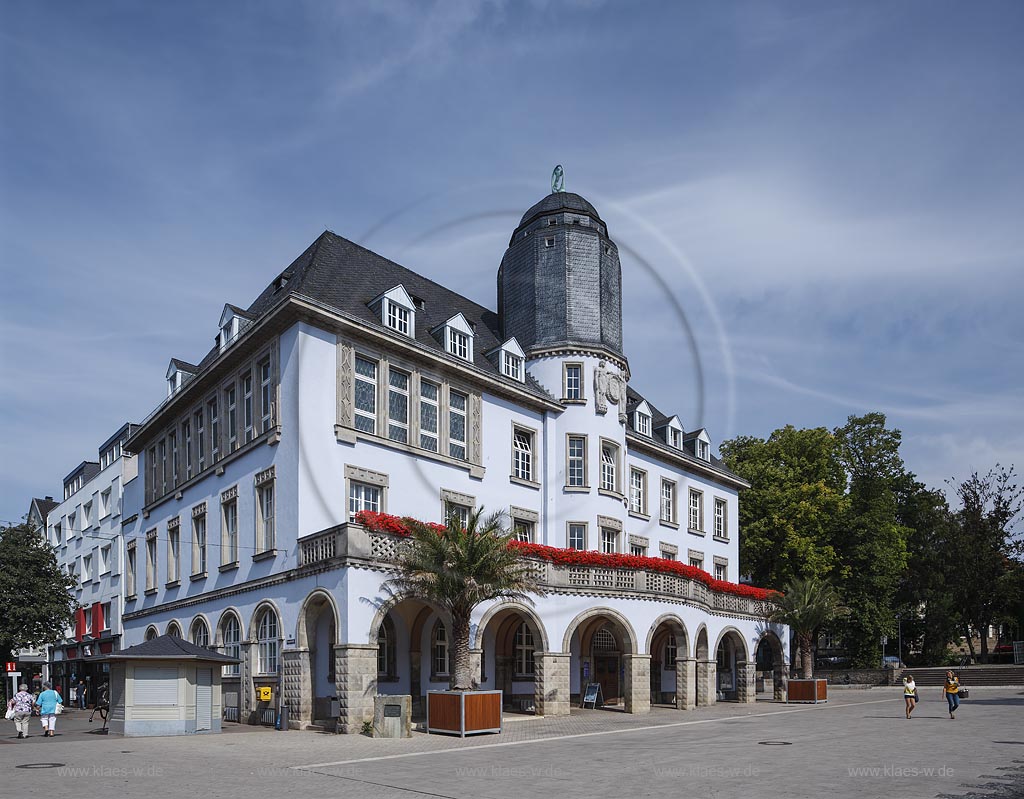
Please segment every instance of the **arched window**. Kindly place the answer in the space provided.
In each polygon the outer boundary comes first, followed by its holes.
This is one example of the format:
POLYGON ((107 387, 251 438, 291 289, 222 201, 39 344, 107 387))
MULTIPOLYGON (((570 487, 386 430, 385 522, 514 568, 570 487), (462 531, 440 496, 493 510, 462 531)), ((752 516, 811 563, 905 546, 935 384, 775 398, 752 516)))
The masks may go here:
POLYGON ((190 639, 193 644, 205 648, 209 648, 210 640, 209 628, 205 620, 201 617, 197 617, 192 624, 190 632, 190 639))
POLYGON ((168 625, 166 629, 166 634, 170 636, 178 638, 182 638, 181 629, 179 625, 176 621, 171 621, 168 625))
POLYGON ((449 667, 449 654, 447 630, 445 626, 442 622, 438 621, 435 626, 433 631, 432 646, 432 661, 433 673, 435 677, 446 677, 450 674, 449 667))
POLYGON ((535 673, 535 662, 534 658, 535 648, 534 638, 532 632, 526 623, 522 622, 516 630, 514 646, 515 666, 515 676, 532 677, 535 673))
POLYGON ((257 624, 257 641, 258 645, 257 668, 257 674, 276 674, 278 669, 278 652, 279 648, 278 627, 278 620, 275 612, 268 607, 262 611, 257 624))
POLYGON ((669 634, 666 640, 664 656, 664 668, 669 669, 674 669, 676 664, 677 654, 677 643, 676 638, 673 634, 669 634))
POLYGON ((146 631, 145 636, 145 641, 151 641, 155 639, 159 636, 157 629, 153 626, 149 626, 146 631))
POLYGON ((390 616, 386 616, 379 627, 378 634, 378 642, 377 665, 379 677, 395 677, 395 628, 390 616))
POLYGON ((613 635, 605 626, 594 633, 592 641, 592 648, 594 652, 613 652, 618 650, 618 646, 613 635))
MULTIPOLYGON (((222 624, 222 652, 229 656, 240 659, 241 653, 240 643, 241 639, 239 619, 232 613, 227 613, 224 618, 222 624)), ((224 665, 223 676, 238 676, 240 672, 240 663, 224 665)))

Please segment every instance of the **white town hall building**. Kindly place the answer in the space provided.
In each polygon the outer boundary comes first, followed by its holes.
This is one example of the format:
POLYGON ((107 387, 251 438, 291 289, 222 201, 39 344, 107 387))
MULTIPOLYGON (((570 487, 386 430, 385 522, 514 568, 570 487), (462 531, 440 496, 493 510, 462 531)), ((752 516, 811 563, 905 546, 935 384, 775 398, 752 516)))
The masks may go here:
POLYGON ((604 702, 640 714, 655 702, 684 709, 725 699, 753 701, 757 685, 755 658, 780 696, 789 631, 765 621, 762 591, 738 584, 738 491, 746 484, 713 456, 707 431, 690 429, 632 389, 623 344, 619 252, 594 206, 576 194, 555 191, 528 210, 512 236, 498 273, 496 312, 328 231, 271 281, 247 308, 224 305, 214 348, 197 362, 170 361, 167 399, 131 433, 123 448, 137 456, 139 477, 124 485, 123 647, 169 632, 242 659, 239 667, 224 667, 225 714, 229 720, 264 722, 284 698, 294 726, 327 725, 356 733, 371 716, 376 693, 412 694, 416 713, 427 690, 448 687, 448 632, 443 612, 383 590, 399 542, 385 514, 437 521, 478 506, 505 510, 519 538, 537 544, 535 567, 548 592, 531 606, 496 602, 479 608, 473 633, 481 687, 504 689, 506 706, 547 715, 567 714, 587 683, 600 683, 604 702), (273 687, 271 702, 258 701, 260 687, 273 687))

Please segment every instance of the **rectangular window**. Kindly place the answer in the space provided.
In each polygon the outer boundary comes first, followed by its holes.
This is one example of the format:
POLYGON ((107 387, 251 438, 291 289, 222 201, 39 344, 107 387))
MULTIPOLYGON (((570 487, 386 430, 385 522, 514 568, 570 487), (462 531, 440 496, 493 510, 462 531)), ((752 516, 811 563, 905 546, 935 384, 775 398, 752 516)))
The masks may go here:
POLYGON ((663 549, 660 554, 661 558, 667 560, 676 560, 676 553, 668 550, 663 549))
POLYGON ((583 399, 582 386, 582 364, 566 364, 564 368, 564 381, 565 399, 570 400, 578 400, 583 399))
POLYGON ((178 484, 180 478, 179 461, 178 438, 176 432, 171 432, 168 436, 168 441, 171 457, 171 469, 169 481, 172 488, 178 484))
POLYGON ((466 434, 467 408, 467 395, 449 389, 449 453, 451 457, 463 460, 467 460, 466 434))
POLYGON ((505 375, 515 380, 523 382, 523 359, 511 353, 502 351, 503 371, 505 375))
POLYGON ((99 552, 100 560, 100 575, 107 574, 111 571, 111 545, 106 545, 101 547, 99 552))
POLYGON ((699 531, 703 531, 703 497, 702 493, 691 489, 689 493, 689 529, 699 531))
POLYGON ((156 589, 157 585, 157 539, 155 534, 147 535, 146 548, 147 564, 146 587, 147 591, 156 589))
POLYGON ((194 575, 205 574, 207 571, 207 538, 206 515, 202 514, 193 518, 192 522, 193 540, 192 565, 192 572, 194 575))
MULTIPOLYGON (((84 607, 84 633, 87 635, 93 635, 93 621, 94 611, 93 606, 84 607)), ((88 578, 85 572, 83 570, 83 582, 85 582, 88 578)))
POLYGON ((209 422, 211 463, 215 463, 219 460, 220 452, 220 434, 219 415, 218 398, 212 398, 207 404, 207 415, 209 422))
POLYGON ((271 374, 271 363, 269 358, 265 358, 258 366, 260 378, 260 401, 261 423, 261 432, 267 432, 271 427, 273 423, 273 408, 271 374))
POLYGON ((522 519, 513 519, 513 531, 516 540, 521 542, 534 543, 534 522, 522 519))
POLYGON ((438 452, 438 430, 439 410, 438 406, 439 394, 439 386, 421 379, 420 388, 420 447, 433 452, 438 452))
POLYGON ((694 554, 690 554, 689 559, 689 566, 699 569, 703 569, 703 558, 694 554))
POLYGON ((111 612, 112 604, 111 602, 101 603, 100 609, 101 621, 101 631, 105 632, 110 630, 111 612))
POLYGON ((257 487, 257 552, 264 552, 274 549, 275 545, 274 489, 274 483, 270 482, 257 487))
POLYGON ((92 580, 93 576, 92 571, 92 555, 85 555, 82 559, 82 566, 81 581, 84 583, 92 580))
POLYGON ((244 441, 249 443, 254 437, 254 415, 253 378, 251 372, 247 372, 242 378, 242 397, 243 401, 242 405, 243 409, 242 418, 243 423, 244 441))
POLYGON ((349 490, 349 520, 354 521, 357 513, 361 511, 381 512, 381 487, 354 481, 350 481, 349 490))
POLYGON ((446 519, 454 517, 457 522, 464 528, 468 525, 471 510, 468 506, 452 502, 446 502, 446 519))
POLYGON ((727 538, 727 504, 725 499, 716 498, 714 502, 714 536, 721 538, 727 538))
POLYGON ((388 417, 389 421, 388 430, 389 439, 402 443, 408 443, 409 427, 409 374, 393 369, 389 369, 389 376, 388 417))
POLYGON ((180 528, 177 526, 167 528, 167 583, 173 583, 179 581, 180 577, 180 528))
POLYGON ((387 326, 404 335, 409 335, 409 327, 410 313, 408 309, 401 306, 387 299, 387 326))
POLYGON ((357 430, 372 434, 376 432, 377 392, 377 363, 356 355, 355 364, 355 426, 357 430))
POLYGON ((236 386, 232 385, 227 388, 225 393, 226 413, 227 435, 227 449, 228 453, 234 452, 237 448, 238 444, 238 422, 237 399, 237 391, 236 386))
POLYGON ((196 470, 199 474, 204 470, 206 461, 206 448, 205 435, 204 414, 201 408, 194 413, 194 422, 196 442, 196 470))
POLYGON ((136 596, 136 582, 137 564, 136 547, 134 541, 126 550, 127 557, 126 570, 126 596, 136 596))
POLYGON ((613 492, 617 491, 617 450, 613 445, 607 444, 602 444, 601 473, 601 489, 613 492))
POLYGON ((464 360, 470 360, 469 353, 469 337, 465 334, 458 331, 451 327, 448 327, 448 351, 451 353, 464 360))
POLYGON ((237 499, 232 499, 222 503, 222 565, 237 563, 238 559, 238 522, 237 499))
POLYGON ((646 515, 647 509, 647 474, 641 470, 633 468, 630 473, 630 512, 646 515))
POLYGON ((646 557, 647 553, 647 547, 637 544, 630 544, 630 555, 638 557, 646 557))
POLYGON ((569 523, 568 528, 568 548, 575 550, 582 550, 586 549, 586 525, 581 523, 569 523))
POLYGON ((618 531, 608 528, 601 528, 601 551, 606 554, 614 554, 618 552, 618 543, 619 535, 618 531))
POLYGON ((574 487, 584 487, 586 483, 586 437, 569 435, 567 442, 567 485, 574 487))
POLYGON ((533 433, 516 427, 513 431, 513 476, 520 480, 533 481, 533 433))
POLYGON ((643 413, 637 412, 635 416, 637 432, 646 436, 650 436, 651 432, 651 416, 643 413))
POLYGON ((157 496, 162 496, 167 493, 168 483, 167 452, 166 442, 162 439, 158 444, 158 451, 160 482, 160 490, 157 496))
POLYGON ((661 483, 661 520, 670 523, 675 523, 676 519, 676 503, 675 499, 676 485, 674 482, 663 479, 661 483))
POLYGON ((714 576, 716 580, 727 581, 727 565, 719 562, 715 562, 714 567, 714 576))
POLYGON ((192 438, 192 430, 190 420, 185 420, 182 424, 182 437, 183 439, 186 480, 190 479, 193 475, 192 438))

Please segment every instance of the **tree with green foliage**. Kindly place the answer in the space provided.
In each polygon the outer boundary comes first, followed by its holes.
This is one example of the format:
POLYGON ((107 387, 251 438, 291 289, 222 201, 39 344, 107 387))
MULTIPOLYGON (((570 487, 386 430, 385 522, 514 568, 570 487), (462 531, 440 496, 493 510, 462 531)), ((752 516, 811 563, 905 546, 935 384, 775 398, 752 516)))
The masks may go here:
POLYGON ((739 505, 741 570, 750 576, 756 584, 777 589, 801 577, 827 578, 838 568, 837 554, 833 544, 840 519, 844 518, 848 501, 846 497, 846 476, 841 463, 835 437, 825 428, 801 429, 787 426, 773 432, 766 440, 754 437, 739 437, 722 443, 720 450, 727 467, 751 483, 751 487, 743 491, 739 505))
POLYGON ((70 592, 76 585, 75 580, 58 565, 53 548, 40 534, 32 530, 26 522, 19 525, 0 527, 0 608, 0 660, 9 661, 18 649, 45 645, 62 638, 71 624, 78 604, 70 592))
POLYGON ((813 649, 818 631, 845 612, 837 593, 831 585, 817 577, 793 580, 785 588, 784 593, 773 600, 771 620, 789 626, 797 643, 801 662, 801 677, 809 680, 813 674, 813 649))
POLYGON ((503 526, 504 513, 498 512, 484 517, 482 507, 470 513, 467 525, 463 526, 455 514, 450 515, 445 528, 405 519, 410 531, 410 539, 399 555, 397 566, 399 574, 385 582, 386 589, 398 596, 416 598, 435 605, 450 614, 452 624, 450 648, 452 659, 451 690, 470 690, 476 687, 471 661, 470 621, 473 610, 483 602, 498 599, 532 602, 531 595, 544 593, 531 570, 530 562, 509 544, 515 535, 503 526))
POLYGON ((975 654, 970 628, 980 635, 980 660, 988 662, 987 628, 1011 616, 1013 608, 1020 604, 1022 543, 1014 537, 1014 526, 1024 506, 1024 490, 1018 485, 1013 466, 1005 469, 998 465, 982 476, 977 471, 955 487, 962 507, 956 512, 949 571, 950 592, 959 609, 963 633, 966 637, 973 657, 975 654))
POLYGON ((834 541, 842 565, 839 588, 844 604, 849 608, 844 627, 844 644, 855 667, 875 667, 881 662, 881 637, 896 634, 894 600, 907 566, 907 530, 897 519, 896 489, 905 478, 904 465, 899 453, 901 432, 887 427, 885 414, 874 412, 859 417, 851 415, 846 424, 834 431, 839 447, 839 457, 847 473, 849 504, 841 532, 834 541))

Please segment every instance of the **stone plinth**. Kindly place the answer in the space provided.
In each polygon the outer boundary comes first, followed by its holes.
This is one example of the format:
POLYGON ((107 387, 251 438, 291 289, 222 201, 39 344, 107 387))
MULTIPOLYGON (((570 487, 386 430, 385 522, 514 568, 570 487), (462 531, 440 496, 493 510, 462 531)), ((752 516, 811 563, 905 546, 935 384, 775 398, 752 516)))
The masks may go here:
POLYGON ((570 696, 570 655, 562 653, 536 653, 534 658, 535 668, 535 711, 537 715, 550 716, 566 716, 570 714, 571 701, 570 696))
POLYGON ((741 703, 754 703, 756 700, 756 664, 751 662, 750 663, 737 661, 736 666, 736 681, 737 701, 741 703))
POLYGON ((374 697, 373 732, 373 738, 412 738, 411 712, 412 708, 412 695, 388 695, 374 697))
POLYGON ((644 714, 650 712, 650 673, 651 655, 623 655, 625 676, 624 707, 626 713, 637 714, 644 714))
POLYGON ((693 709, 696 705, 696 660, 692 658, 676 658, 676 691, 675 700, 677 709, 684 710, 693 709))
POLYGON ((339 705, 338 732, 348 734, 360 734, 364 722, 372 722, 374 714, 374 701, 377 685, 377 660, 378 646, 372 645, 341 644, 334 647, 336 669, 336 687, 339 705))
POLYGON ((713 660, 698 661, 696 663, 696 700, 697 706, 709 706, 715 704, 717 700, 717 662, 713 660))

